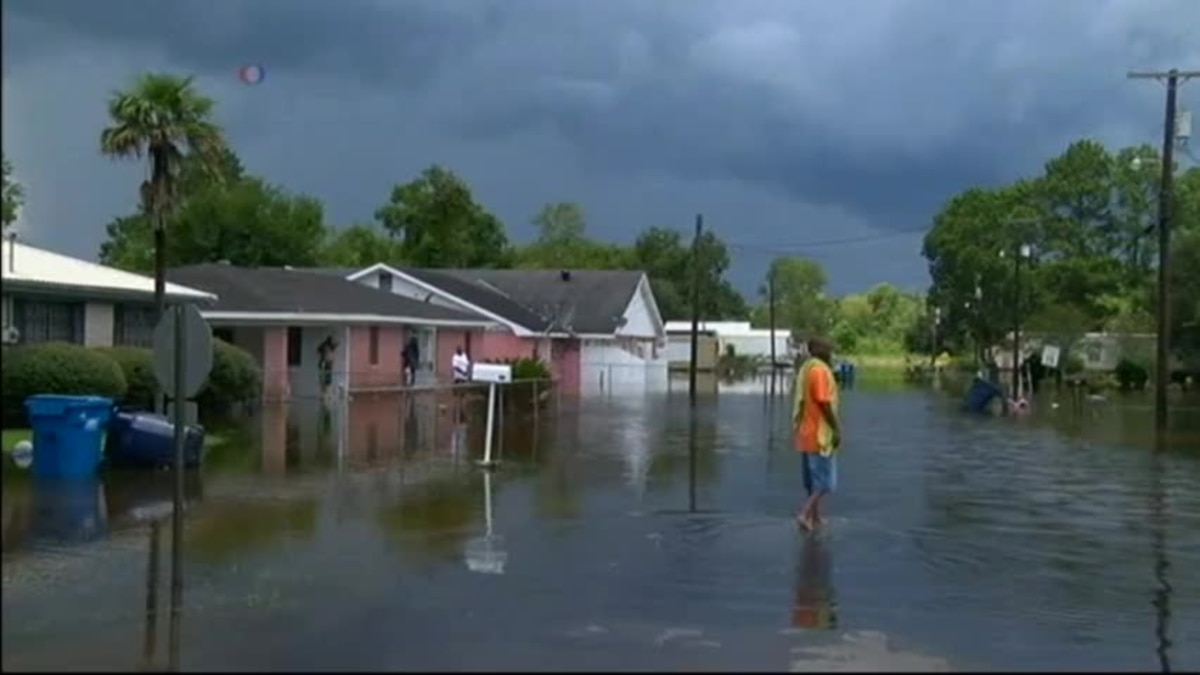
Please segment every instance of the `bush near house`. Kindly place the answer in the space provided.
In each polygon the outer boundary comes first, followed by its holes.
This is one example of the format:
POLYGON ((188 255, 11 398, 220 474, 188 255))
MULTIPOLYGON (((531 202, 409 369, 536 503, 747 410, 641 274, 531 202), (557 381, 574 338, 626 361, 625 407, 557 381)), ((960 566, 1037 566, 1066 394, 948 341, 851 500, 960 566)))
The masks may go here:
POLYGON ((549 393, 553 385, 553 375, 549 365, 540 359, 533 357, 521 357, 505 359, 489 359, 485 363, 506 364, 511 365, 513 382, 505 386, 506 393, 504 399, 506 408, 515 408, 519 410, 532 409, 535 397, 539 406, 544 406, 549 398, 549 393))
POLYGON ((115 361, 122 371, 128 386, 124 397, 121 402, 122 406, 130 409, 153 410, 159 389, 154 369, 153 353, 150 349, 126 346, 94 348, 97 352, 104 354, 115 361))
POLYGON ((1139 391, 1145 388, 1150 378, 1149 371, 1145 366, 1130 359, 1123 359, 1117 363, 1114 374, 1121 391, 1139 391))
POLYGON ((120 366, 110 357, 98 351, 79 345, 64 343, 46 343, 8 348, 3 352, 3 365, 0 386, 2 393, 3 423, 6 428, 28 426, 24 402, 27 397, 37 394, 90 395, 102 396, 120 400, 125 396, 128 384, 120 366))
POLYGON ((241 406, 250 406, 256 404, 261 394, 262 378, 262 371, 251 354, 244 350, 219 339, 214 339, 213 365, 206 386, 199 394, 196 399, 202 414, 220 416, 229 414, 241 406))
MULTIPOLYGON (((24 404, 25 398, 35 394, 95 395, 109 397, 125 408, 152 410, 159 387, 154 373, 153 352, 149 349, 123 346, 94 348, 64 343, 47 343, 4 348, 0 370, 3 424, 5 428, 28 427, 24 404)), ((214 340, 213 369, 206 385, 196 399, 202 416, 208 417, 229 414, 239 405, 256 403, 261 393, 262 372, 253 357, 246 351, 219 340, 214 340)))

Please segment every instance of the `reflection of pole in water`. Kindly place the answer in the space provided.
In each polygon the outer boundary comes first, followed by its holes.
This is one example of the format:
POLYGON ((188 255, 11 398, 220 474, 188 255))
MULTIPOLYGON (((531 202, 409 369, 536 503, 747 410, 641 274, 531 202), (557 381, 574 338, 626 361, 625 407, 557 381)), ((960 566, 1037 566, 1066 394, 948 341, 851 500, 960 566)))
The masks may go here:
POLYGON ((697 455, 698 451, 697 442, 697 413, 693 410, 689 420, 688 442, 689 460, 689 512, 695 512, 697 507, 696 505, 697 497, 696 493, 697 463, 697 455))
POLYGON ((146 582, 145 619, 143 646, 143 668, 148 669, 152 667, 154 655, 157 643, 157 610, 158 600, 157 596, 159 572, 161 530, 160 522, 156 520, 150 524, 150 535, 146 582))
POLYGON ((1166 549, 1166 531, 1168 524, 1168 508, 1166 490, 1163 480, 1163 456, 1165 449, 1161 447, 1162 435, 1159 435, 1159 445, 1152 459, 1151 514, 1151 544, 1154 561, 1154 576, 1158 584, 1154 592, 1152 603, 1155 609, 1155 620, 1156 652, 1161 672, 1171 672, 1169 650, 1172 645, 1169 635, 1171 614, 1170 603, 1172 588, 1167 578, 1170 567, 1166 549))

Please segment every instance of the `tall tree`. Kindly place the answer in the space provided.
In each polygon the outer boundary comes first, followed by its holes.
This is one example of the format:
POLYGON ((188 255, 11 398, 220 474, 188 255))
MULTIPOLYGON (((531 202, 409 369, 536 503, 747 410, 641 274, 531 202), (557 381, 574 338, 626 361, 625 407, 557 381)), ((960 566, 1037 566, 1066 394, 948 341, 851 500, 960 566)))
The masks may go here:
MULTIPOLYGON (((791 331, 800 336, 828 335, 833 326, 834 301, 826 295, 827 276, 823 268, 817 261, 801 257, 780 257, 772 260, 765 279, 759 289, 759 296, 768 301, 770 280, 774 275, 776 325, 777 329, 791 331)), ((769 309, 765 303, 756 312, 755 323, 763 327, 769 323, 769 309)))
POLYGON ((24 193, 23 186, 14 179, 12 165, 5 156, 2 160, 3 175, 2 198, 2 210, 0 214, 4 230, 7 230, 15 222, 24 203, 24 193))
POLYGON ((417 179, 394 187, 387 203, 376 210, 375 218, 390 235, 399 242, 402 255, 409 264, 425 267, 503 267, 509 264, 511 255, 504 227, 500 220, 475 201, 467 182, 451 171, 437 164, 425 169, 417 179))
POLYGON ((539 232, 538 241, 544 244, 568 244, 580 241, 584 237, 586 226, 586 220, 583 210, 578 204, 571 202, 560 202, 545 205, 534 218, 534 223, 539 232))
POLYGON ((568 201, 545 205, 534 218, 533 222, 539 233, 537 239, 529 245, 521 248, 516 253, 514 263, 517 267, 533 269, 619 269, 627 266, 630 261, 628 253, 622 246, 593 240, 586 236, 586 219, 581 206, 568 201))
POLYGON ((190 157, 202 167, 215 166, 221 158, 220 151, 225 145, 223 132, 213 119, 215 105, 213 100, 201 94, 194 86, 192 78, 162 73, 148 73, 139 77, 129 89, 116 92, 108 103, 109 126, 100 133, 101 152, 113 158, 124 159, 148 157, 149 178, 142 183, 139 193, 143 212, 150 218, 153 234, 155 257, 154 273, 156 305, 160 315, 165 307, 166 223, 179 207, 180 174, 185 157, 190 157))
POLYGON ((634 243, 629 263, 633 267, 646 271, 650 279, 661 313, 668 319, 690 318, 694 264, 699 264, 700 315, 702 319, 711 320, 744 318, 749 314, 744 299, 724 276, 730 264, 728 250, 723 241, 712 231, 704 231, 693 252, 692 242, 685 242, 681 232, 672 229, 655 227, 643 231, 634 243))
MULTIPOLYGON (((260 178, 244 175, 237 157, 226 150, 211 164, 200 164, 192 157, 184 161, 180 173, 178 209, 169 222, 172 233, 165 250, 165 262, 168 267, 209 262, 225 261, 242 266, 316 265, 320 263, 326 236, 322 204, 311 197, 292 195, 260 178)), ((116 219, 107 227, 108 239, 101 245, 100 258, 106 265, 145 273, 154 266, 155 250, 152 223, 144 213, 116 219)))
POLYGON ((402 256, 397 243, 370 224, 357 224, 335 231, 331 229, 321 254, 321 264, 330 266, 363 268, 381 262, 393 263, 402 261, 402 256))

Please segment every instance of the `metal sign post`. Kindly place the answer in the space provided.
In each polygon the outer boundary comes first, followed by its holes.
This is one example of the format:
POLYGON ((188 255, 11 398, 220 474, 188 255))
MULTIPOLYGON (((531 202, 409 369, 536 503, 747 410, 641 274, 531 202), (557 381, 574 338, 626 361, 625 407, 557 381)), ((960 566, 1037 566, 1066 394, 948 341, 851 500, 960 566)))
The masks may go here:
POLYGON ((176 673, 179 668, 180 626, 182 601, 182 555, 185 453, 187 424, 186 403, 203 388, 212 366, 213 352, 212 330, 194 305, 177 305, 161 319, 154 332, 154 361, 156 378, 163 391, 171 392, 174 429, 172 547, 169 646, 170 670, 176 673))

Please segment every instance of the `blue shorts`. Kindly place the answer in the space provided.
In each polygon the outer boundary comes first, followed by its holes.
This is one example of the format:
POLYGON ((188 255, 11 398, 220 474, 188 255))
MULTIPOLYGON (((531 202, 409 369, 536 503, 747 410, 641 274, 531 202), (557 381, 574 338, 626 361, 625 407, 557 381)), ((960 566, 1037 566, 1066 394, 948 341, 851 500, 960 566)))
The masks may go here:
POLYGON ((837 471, 836 458, 832 456, 823 456, 819 453, 809 452, 802 452, 802 464, 804 488, 809 495, 835 492, 837 480, 837 471))

